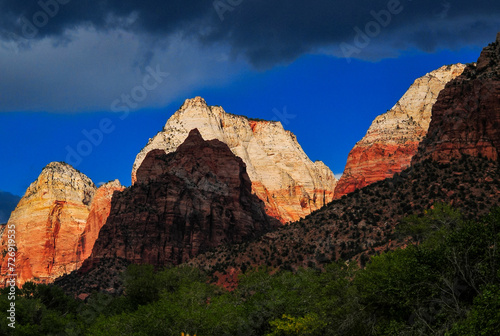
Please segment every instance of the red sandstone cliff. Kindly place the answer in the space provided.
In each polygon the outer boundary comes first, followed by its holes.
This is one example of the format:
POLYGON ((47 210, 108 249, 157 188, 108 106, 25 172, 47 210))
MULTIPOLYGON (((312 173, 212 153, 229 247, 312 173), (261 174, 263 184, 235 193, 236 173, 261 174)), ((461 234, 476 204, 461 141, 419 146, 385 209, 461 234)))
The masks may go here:
MULTIPOLYGON (((15 239, 17 248, 16 259, 16 272, 19 286, 29 280, 44 283, 52 282, 56 278, 77 269, 76 254, 76 249, 78 238, 84 229, 95 190, 95 186, 90 179, 70 166, 64 163, 54 162, 46 166, 36 181, 32 183, 21 200, 9 219, 8 225, 15 225, 16 234, 15 239)), ((0 275, 1 283, 5 281, 8 259, 3 253, 0 275)), ((8 242, 7 235, 3 235, 1 243, 2 252, 6 251, 8 242)))
POLYGON ((90 208, 90 212, 87 218, 85 227, 78 240, 76 255, 78 263, 78 267, 80 267, 84 260, 88 258, 92 251, 94 244, 97 239, 102 226, 106 223, 108 217, 111 209, 111 203, 113 195, 117 192, 123 191, 125 189, 118 180, 107 183, 98 188, 95 194, 90 208))
POLYGON ((242 160, 234 155, 226 145, 218 140, 204 141, 198 130, 192 130, 185 141, 175 152, 167 154, 162 150, 150 150, 137 171, 137 181, 134 185, 113 197, 110 214, 106 223, 102 228, 93 249, 91 257, 84 262, 81 271, 85 272, 105 258, 123 258, 130 262, 160 265, 181 263, 202 252, 219 245, 241 242, 258 236, 277 225, 277 221, 266 216, 263 203, 251 191, 251 183, 242 160))
POLYGON ((411 159, 417 152, 419 144, 427 132, 431 118, 431 110, 440 92, 448 82, 462 73, 465 67, 462 63, 449 66, 444 66, 416 80, 393 108, 375 119, 363 139, 358 142, 349 154, 344 172, 335 189, 335 197, 338 198, 357 189, 392 176, 396 173, 405 169, 410 165, 411 159))

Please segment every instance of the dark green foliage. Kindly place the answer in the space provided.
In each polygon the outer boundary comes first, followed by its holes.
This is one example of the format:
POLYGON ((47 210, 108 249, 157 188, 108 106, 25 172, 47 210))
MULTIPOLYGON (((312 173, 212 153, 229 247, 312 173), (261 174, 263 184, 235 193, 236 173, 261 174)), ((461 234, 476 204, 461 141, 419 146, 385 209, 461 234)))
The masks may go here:
MULTIPOLYGON (((277 272, 271 268, 249 269, 240 278, 238 288, 231 292, 209 283, 207 276, 195 268, 182 266, 155 272, 152 266, 130 266, 125 274, 125 293, 117 298, 101 293, 93 293, 85 303, 69 298, 58 287, 28 283, 18 293, 16 302, 17 320, 16 330, 7 327, 6 323, 0 324, 0 335, 181 335, 181 332, 199 335, 459 335, 499 335, 500 325, 500 256, 498 250, 500 239, 500 209, 493 210, 488 216, 476 221, 467 220, 458 212, 445 205, 437 205, 423 215, 407 217, 397 231, 415 235, 416 244, 361 260, 367 263, 365 269, 358 269, 357 263, 338 262, 325 265, 322 271, 315 268, 327 257, 316 252, 306 257, 312 268, 277 272)), ((4 289, 0 297, 0 309, 6 310, 9 303, 4 289)))
POLYGON ((154 267, 151 265, 130 265, 127 270, 125 277, 126 296, 132 304, 135 309, 140 305, 145 305, 157 301, 159 298, 159 286, 157 277, 154 276, 154 267))
POLYGON ((500 285, 490 285, 485 287, 480 295, 475 298, 473 307, 469 312, 466 319, 457 323, 447 335, 452 336, 471 336, 482 335, 480 336, 500 335, 500 285))

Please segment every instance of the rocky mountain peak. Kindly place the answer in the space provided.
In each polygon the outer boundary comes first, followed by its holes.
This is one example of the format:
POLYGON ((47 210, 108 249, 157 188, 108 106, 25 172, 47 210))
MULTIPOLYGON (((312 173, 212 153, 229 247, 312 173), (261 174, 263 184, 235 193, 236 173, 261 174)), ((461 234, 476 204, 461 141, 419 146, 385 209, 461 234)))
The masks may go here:
POLYGON ((96 187, 92 180, 65 162, 52 162, 45 166, 37 179, 32 183, 27 190, 19 205, 20 205, 34 197, 41 196, 45 198, 49 198, 56 199, 60 201, 69 201, 80 202, 89 207, 93 197, 96 187))
POLYGON ((246 165, 247 171, 252 183, 252 190, 266 205, 266 210, 268 214, 277 218, 284 223, 297 220, 320 208, 329 201, 333 199, 333 191, 337 182, 332 172, 323 164, 315 164, 308 158, 291 132, 285 130, 280 122, 257 120, 246 117, 225 112, 223 108, 218 106, 207 106, 205 100, 199 96, 192 99, 188 99, 180 109, 169 118, 162 132, 158 133, 137 156, 132 171, 132 183, 136 182, 138 169, 149 152, 158 149, 168 153, 174 152, 186 139, 191 130, 197 129, 203 138, 207 140, 217 139, 226 144, 235 155, 241 158, 246 165))
POLYGON ((189 132, 188 136, 184 142, 178 147, 178 151, 185 151, 190 149, 190 148, 202 146, 205 142, 205 141, 202 136, 198 129, 195 128, 189 132))
POLYGON ((398 102, 389 110, 385 113, 376 117, 363 139, 358 142, 350 153, 347 162, 343 175, 339 182, 335 191, 335 196, 340 197, 348 193, 380 180, 393 176, 395 172, 400 172, 409 166, 412 158, 416 153, 420 142, 427 133, 431 119, 432 107, 435 103, 440 92, 450 80, 460 75, 466 67, 464 64, 456 64, 441 67, 417 79, 398 102))
POLYGON ((208 106, 204 98, 203 98, 199 96, 189 99, 186 99, 182 106, 180 107, 179 112, 183 111, 190 108, 208 108, 208 106))
MULTIPOLYGON (((33 280, 37 282, 51 282, 57 277, 72 271, 77 267, 75 252, 78 238, 84 229, 96 188, 94 184, 89 178, 66 163, 54 162, 47 165, 36 180, 30 186, 9 219, 8 224, 16 226, 17 264, 18 284, 22 285, 26 280, 33 280)), ((7 272, 7 257, 2 262, 0 277, 3 281, 7 272)), ((7 237, 3 234, 1 249, 5 250, 7 246, 7 237)))
POLYGON ((431 159, 445 164, 454 158, 459 158, 463 155, 482 156, 494 160, 498 160, 500 151, 500 45, 497 34, 497 40, 484 48, 476 64, 469 64, 462 75, 449 82, 440 93, 437 101, 432 110, 432 119, 427 137, 420 145, 419 152, 413 159, 413 164, 427 159, 431 159))
POLYGON ((190 132, 184 143, 179 146, 176 151, 168 154, 161 150, 149 151, 138 170, 136 184, 113 197, 110 213, 106 224, 102 227, 89 259, 83 263, 81 272, 86 272, 103 260, 121 258, 134 263, 147 263, 156 265, 177 264, 184 262, 197 254, 224 243, 242 242, 260 235, 275 227, 278 221, 268 217, 264 210, 264 203, 251 193, 251 183, 242 160, 234 155, 227 145, 218 140, 204 141, 199 131, 195 129, 190 132))

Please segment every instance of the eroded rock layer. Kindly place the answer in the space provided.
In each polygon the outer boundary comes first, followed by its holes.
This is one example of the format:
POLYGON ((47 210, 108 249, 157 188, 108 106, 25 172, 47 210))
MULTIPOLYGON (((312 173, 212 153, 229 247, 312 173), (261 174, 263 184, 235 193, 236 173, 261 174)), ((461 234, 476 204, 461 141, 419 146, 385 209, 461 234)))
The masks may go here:
POLYGON ((279 224, 278 220, 266 216, 263 202, 251 192, 251 183, 242 160, 234 155, 226 145, 218 140, 205 141, 195 128, 175 152, 166 154, 164 150, 151 150, 142 162, 136 174, 136 184, 113 197, 110 214, 106 223, 102 228, 91 255, 84 263, 79 272, 84 273, 104 260, 119 259, 134 263, 144 263, 156 265, 179 264, 202 252, 222 244, 240 243, 259 236, 279 224))
MULTIPOLYGON (((90 179, 70 166, 64 163, 54 162, 46 166, 36 181, 31 184, 9 219, 8 226, 15 226, 15 242, 17 247, 15 272, 20 285, 29 280, 41 283, 47 283, 64 274, 71 272, 77 268, 76 248, 79 236, 83 232, 95 191, 95 186, 90 179)), ((8 235, 3 234, 1 250, 3 250, 0 277, 3 284, 8 271, 8 257, 5 253, 8 246, 8 235)))
POLYGON ((89 257, 92 251, 94 244, 98 237, 101 228, 106 222, 110 212, 112 198, 115 192, 120 192, 125 189, 118 180, 114 180, 103 185, 98 188, 95 194, 90 208, 90 212, 84 229, 78 240, 78 242, 76 254, 79 268, 83 262, 83 261, 89 257))
POLYGON ((227 144, 233 153, 242 159, 246 165, 248 174, 252 182, 252 190, 259 198, 265 202, 267 213, 284 223, 297 220, 307 215, 332 200, 336 181, 335 177, 328 167, 321 162, 312 162, 304 152, 291 132, 284 130, 280 122, 253 120, 243 116, 233 115, 225 112, 220 106, 208 106, 201 97, 187 100, 182 106, 167 122, 162 132, 158 133, 137 156, 132 170, 132 183, 136 182, 137 170, 148 153, 156 148, 169 153, 174 151, 186 138, 190 130, 197 128, 203 137, 208 140, 217 139, 227 144))
POLYGON ((449 81, 457 77, 463 72, 465 65, 461 64, 444 66, 417 79, 393 108, 375 119, 363 139, 358 142, 349 154, 344 173, 335 190, 335 197, 340 197, 357 189, 392 176, 396 173, 404 170, 410 165, 412 157, 417 153, 419 144, 427 133, 431 119, 432 107, 436 101, 439 93, 449 81))
POLYGON ((476 64, 468 65, 463 74, 447 84, 440 94, 438 100, 433 108, 433 115, 429 132, 425 140, 421 142, 421 147, 413 162, 417 163, 429 158, 442 163, 446 163, 463 155, 480 156, 497 161, 499 157, 500 145, 500 32, 495 42, 484 48, 476 64))

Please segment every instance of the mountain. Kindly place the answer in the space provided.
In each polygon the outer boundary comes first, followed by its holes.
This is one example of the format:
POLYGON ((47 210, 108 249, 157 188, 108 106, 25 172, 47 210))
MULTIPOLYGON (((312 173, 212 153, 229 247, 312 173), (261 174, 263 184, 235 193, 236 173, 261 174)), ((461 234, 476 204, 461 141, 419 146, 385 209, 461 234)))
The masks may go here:
MULTIPOLYGON (((111 199, 114 192, 124 190, 118 180, 105 184, 97 189, 89 178, 66 163, 54 162, 45 167, 35 182, 31 184, 9 220, 8 225, 16 225, 16 244, 17 248, 16 263, 17 283, 19 287, 27 281, 42 283, 51 283, 58 277, 71 272, 79 268, 84 260, 89 256, 100 229, 106 222, 111 206, 111 199)), ((4 283, 7 272, 8 258, 2 258, 0 281, 4 283)), ((0 250, 4 257, 8 246, 8 235, 2 235, 0 250)))
POLYGON ((201 253, 221 245, 240 243, 254 239, 280 225, 279 221, 266 215, 263 202, 259 198, 252 194, 251 183, 242 160, 233 154, 227 145, 217 140, 204 141, 197 129, 191 131, 185 141, 174 152, 167 154, 162 150, 149 151, 137 171, 135 184, 122 192, 114 194, 111 205, 110 215, 101 230, 93 248, 91 256, 84 262, 79 274, 87 273, 107 261, 122 260, 131 263, 144 263, 159 266, 180 264, 201 253))
MULTIPOLYGON (((15 225, 16 231, 15 241, 17 246, 16 261, 16 269, 18 285, 22 285, 26 280, 34 280, 38 282, 51 282, 57 277, 75 270, 77 266, 75 252, 79 235, 84 229, 95 190, 93 182, 86 176, 65 163, 54 162, 45 167, 36 181, 31 184, 22 198, 9 220, 8 225, 15 225)), ((6 258, 8 235, 3 234, 1 242, 2 260, 0 275, 3 284, 7 272, 8 257, 6 258)))
POLYGON ((357 189, 392 176, 397 172, 400 172, 409 167, 412 158, 417 152, 419 144, 427 133, 431 119, 431 111, 439 93, 449 81, 460 75, 465 70, 465 65, 461 64, 444 66, 417 79, 399 101, 388 111, 375 119, 363 139, 358 142, 349 154, 344 172, 335 189, 335 197, 338 198, 357 189))
MULTIPOLYGON (((365 263, 370 255, 406 246, 410 238, 395 235, 395 227, 410 214, 422 214, 440 201, 461 209, 467 218, 478 218, 500 204, 500 168, 497 155, 500 143, 497 137, 500 98, 497 61, 500 55, 497 41, 484 50, 477 64, 468 64, 462 74, 448 83, 435 102, 426 140, 422 141, 410 167, 390 177, 349 193, 287 226, 275 226, 268 220, 258 199, 252 200, 250 182, 242 160, 236 157, 218 140, 204 141, 198 132, 193 131, 184 144, 177 146, 176 152, 165 154, 165 149, 144 151, 145 157, 137 159, 142 163, 134 173, 135 185, 114 196, 108 221, 103 227, 90 257, 79 272, 74 272, 56 282, 67 290, 79 293, 102 289, 112 292, 121 287, 118 274, 128 263, 151 263, 158 266, 186 262, 209 272, 221 283, 236 280, 238 273, 252 267, 266 265, 276 269, 320 268, 330 261, 341 259, 365 263)), ((206 122, 209 109, 201 98, 187 101, 179 113, 202 113, 200 118, 191 118, 204 127, 222 124, 215 122, 206 122)), ((151 148, 161 143, 165 146, 172 143, 179 133, 162 132, 161 136, 150 141, 151 148)), ((178 121, 179 130, 186 126, 178 121)))
POLYGON ((498 64, 500 57, 500 33, 496 41, 483 50, 477 64, 469 64, 460 76, 449 82, 439 95, 432 109, 432 117, 427 136, 421 143, 410 167, 390 178, 377 182, 346 195, 297 222, 265 235, 260 239, 251 243, 219 248, 193 259, 190 263, 211 272, 224 282, 227 278, 226 273, 233 274, 252 266, 266 265, 284 269, 295 269, 301 266, 310 267, 320 267, 329 261, 341 259, 359 261, 362 265, 368 260, 368 256, 392 249, 406 246, 408 237, 397 237, 393 231, 403 218, 411 214, 421 214, 438 202, 447 203, 462 210, 467 218, 478 218, 500 204, 500 168, 498 157, 500 142, 498 137, 500 112, 500 80, 498 64))
POLYGON ((8 220, 11 214, 11 213, 16 207, 21 198, 20 197, 7 192, 0 191, 0 224, 3 223, 7 223, 8 220))
POLYGON ((208 106, 202 97, 197 97, 185 101, 181 108, 168 120, 163 130, 150 140, 143 150, 138 154, 133 166, 132 177, 132 183, 136 182, 136 173, 142 162, 150 151, 160 149, 168 153, 173 152, 186 138, 190 130, 197 128, 203 137, 208 140, 217 139, 228 145, 232 152, 243 160, 252 184, 252 190, 265 204, 267 213, 284 223, 297 220, 318 209, 332 200, 335 187, 337 181, 329 168, 320 161, 312 162, 303 151, 296 138, 291 132, 284 130, 280 122, 257 120, 227 113, 220 106, 208 106))
POLYGON ((107 183, 99 187, 95 193, 86 222, 85 228, 79 237, 76 253, 76 257, 78 262, 78 267, 89 257, 92 251, 94 244, 98 237, 100 231, 102 227, 106 222, 111 210, 111 204, 114 193, 123 191, 125 189, 118 180, 115 180, 107 183))
POLYGON ((267 234, 258 240, 245 244, 221 247, 192 259, 189 263, 214 275, 224 282, 229 274, 235 275, 239 271, 261 266, 289 270, 304 267, 308 268, 315 267, 320 268, 326 263, 340 259, 360 261, 363 266, 370 255, 405 246, 406 240, 394 236, 394 229, 404 217, 414 213, 419 214, 432 207, 437 202, 448 203, 460 209, 470 218, 477 218, 500 204, 500 171, 498 163, 483 158, 465 157, 445 165, 431 160, 426 160, 392 177, 357 190, 331 203, 301 220, 267 234))
POLYGON ((441 162, 448 162, 454 158, 458 158, 465 154, 475 156, 480 156, 497 161, 499 157, 500 139, 500 33, 498 33, 496 41, 483 49, 476 65, 469 65, 465 70, 462 75, 446 85, 445 89, 440 94, 435 106, 428 136, 422 143, 418 154, 413 161, 418 162, 429 158, 441 162))

